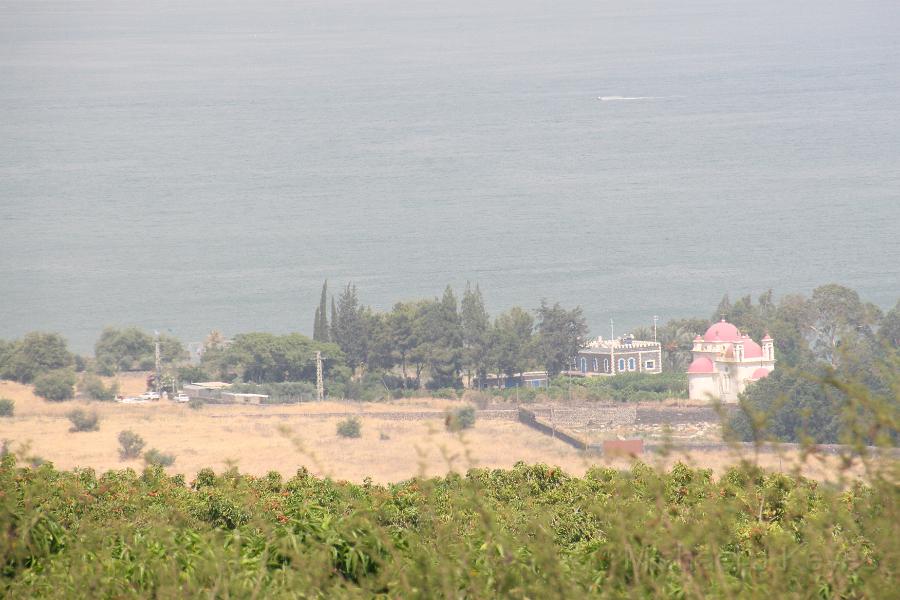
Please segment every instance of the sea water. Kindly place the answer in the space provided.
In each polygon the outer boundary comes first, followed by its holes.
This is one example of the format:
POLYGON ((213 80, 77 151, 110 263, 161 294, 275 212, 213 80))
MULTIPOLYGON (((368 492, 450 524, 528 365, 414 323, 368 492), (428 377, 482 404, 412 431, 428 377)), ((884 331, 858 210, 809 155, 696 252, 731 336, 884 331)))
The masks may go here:
POLYGON ((310 332, 321 285, 327 277, 333 290, 353 281, 365 303, 384 310, 398 300, 439 295, 449 283, 460 293, 467 280, 480 284, 493 315, 514 305, 535 308, 542 299, 583 306, 593 333, 607 335, 612 317, 618 334, 661 318, 710 315, 723 294, 806 292, 829 281, 844 283, 885 308, 900 297, 900 4, 894 0, 849 2, 696 0, 458 1, 45 2, 3 0, 0 14, 0 337, 11 338, 34 329, 60 331, 81 351, 90 349, 103 326, 132 324, 197 341, 215 327, 228 335, 250 330, 310 332))

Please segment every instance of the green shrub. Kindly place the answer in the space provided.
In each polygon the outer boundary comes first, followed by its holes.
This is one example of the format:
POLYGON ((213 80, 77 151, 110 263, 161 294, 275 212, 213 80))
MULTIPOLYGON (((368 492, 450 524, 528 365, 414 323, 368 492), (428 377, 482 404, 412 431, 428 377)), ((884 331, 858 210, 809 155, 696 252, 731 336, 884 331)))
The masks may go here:
POLYGON ((205 403, 203 399, 194 397, 195 398, 190 398, 188 402, 188 406, 190 409, 197 410, 201 409, 205 403))
POLYGON ((433 398, 442 399, 457 399, 457 394, 456 390, 452 388, 445 387, 434 390, 431 394, 433 398))
POLYGON ((560 400, 579 400, 629 402, 661 401, 670 398, 688 398, 687 373, 664 373, 656 374, 636 373, 623 373, 610 377, 560 377, 553 380, 550 388, 546 390, 548 396, 560 400))
POLYGON ((476 412, 474 406, 463 406, 447 412, 445 419, 445 426, 447 430, 455 432, 470 428, 474 426, 476 419, 476 412))
POLYGON ((96 412, 88 412, 81 409, 75 409, 66 414, 72 424, 70 432, 82 432, 95 431, 99 429, 99 417, 96 412))
POLYGON ((192 485, 193 489, 200 489, 204 487, 214 487, 217 483, 217 478, 214 471, 209 468, 203 468, 198 473, 192 485))
POLYGON ((14 413, 15 402, 13 400, 6 398, 0 398, 0 417, 12 417, 14 413))
POLYGON ((74 398, 76 377, 74 373, 67 369, 61 369, 48 372, 38 375, 34 382, 34 393, 39 396, 51 401, 62 401, 74 398))
POLYGON ((129 459, 138 458, 140 455, 145 443, 142 437, 136 433, 130 430, 126 430, 119 433, 118 438, 120 445, 119 455, 122 460, 129 459))
POLYGON ((101 378, 94 374, 90 373, 85 373, 82 377, 81 381, 79 385, 79 390, 93 400, 104 401, 113 401, 118 393, 118 382, 113 382, 107 387, 103 382, 101 378))
POLYGON ((154 466, 167 467, 175 463, 175 458, 174 454, 167 454, 155 448, 152 448, 144 453, 144 460, 147 466, 154 466))
POLYGON ((339 422, 337 428, 337 434, 342 437, 349 438, 357 438, 361 437, 361 420, 357 417, 353 416, 339 422))

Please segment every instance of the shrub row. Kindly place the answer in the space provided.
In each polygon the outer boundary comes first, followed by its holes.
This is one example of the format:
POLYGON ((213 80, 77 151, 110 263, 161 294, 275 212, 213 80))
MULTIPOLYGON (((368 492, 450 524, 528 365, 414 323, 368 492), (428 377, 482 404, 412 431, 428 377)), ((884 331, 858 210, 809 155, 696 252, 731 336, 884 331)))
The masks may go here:
POLYGON ((551 466, 518 464, 511 470, 474 469, 465 474, 432 479, 415 479, 389 486, 351 484, 313 477, 303 469, 286 481, 277 472, 259 477, 203 469, 188 486, 182 476, 169 477, 155 465, 140 474, 128 470, 98 475, 91 470, 60 472, 47 463, 37 468, 20 468, 11 454, 0 462, 0 526, 7 534, 1 549, 0 595, 7 597, 294 597, 469 597, 538 598, 615 597, 890 598, 896 590, 900 491, 885 478, 839 489, 783 474, 768 474, 749 466, 732 469, 716 480, 710 472, 679 465, 664 473, 639 464, 628 471, 595 468, 579 479, 551 466))

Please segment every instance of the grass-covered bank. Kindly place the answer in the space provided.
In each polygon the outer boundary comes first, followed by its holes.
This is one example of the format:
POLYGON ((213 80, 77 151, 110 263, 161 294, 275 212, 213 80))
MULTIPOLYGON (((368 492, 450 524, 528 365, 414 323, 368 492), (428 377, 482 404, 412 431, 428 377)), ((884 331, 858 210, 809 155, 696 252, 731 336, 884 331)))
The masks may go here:
POLYGON ((519 465, 509 470, 471 470, 464 476, 412 480, 391 486, 357 485, 316 478, 302 471, 287 481, 275 473, 262 477, 202 470, 192 482, 153 467, 140 474, 127 470, 98 475, 89 470, 62 472, 47 464, 35 469, 18 467, 10 454, 0 466, 0 524, 2 528, 3 592, 8 597, 453 597, 575 597, 592 596, 687 597, 888 597, 897 584, 899 491, 890 478, 873 476, 868 484, 837 488, 782 474, 768 474, 746 465, 718 477, 679 465, 664 474, 640 464, 627 471, 593 469, 580 479, 544 465, 519 465))

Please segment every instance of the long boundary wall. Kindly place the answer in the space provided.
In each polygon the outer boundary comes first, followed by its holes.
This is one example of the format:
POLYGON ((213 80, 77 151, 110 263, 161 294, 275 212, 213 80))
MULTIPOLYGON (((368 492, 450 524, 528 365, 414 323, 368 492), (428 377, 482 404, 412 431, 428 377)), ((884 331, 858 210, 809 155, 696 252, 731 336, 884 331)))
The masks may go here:
POLYGON ((520 422, 540 432, 560 440, 580 450, 584 450, 588 449, 588 444, 576 436, 564 430, 556 428, 554 424, 548 422, 542 417, 537 416, 533 410, 520 407, 518 413, 520 422))

